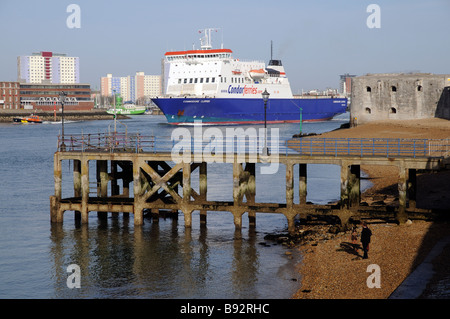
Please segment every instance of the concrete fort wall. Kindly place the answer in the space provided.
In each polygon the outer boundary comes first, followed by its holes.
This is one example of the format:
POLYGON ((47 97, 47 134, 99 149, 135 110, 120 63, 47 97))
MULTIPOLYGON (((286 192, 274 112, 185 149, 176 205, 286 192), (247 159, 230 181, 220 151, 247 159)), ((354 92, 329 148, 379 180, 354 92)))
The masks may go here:
POLYGON ((450 119, 450 75, 439 75, 420 73, 414 73, 410 74, 370 74, 352 78, 352 87, 351 104, 350 108, 352 121, 359 123, 389 119, 417 119, 438 117, 443 118, 450 119))

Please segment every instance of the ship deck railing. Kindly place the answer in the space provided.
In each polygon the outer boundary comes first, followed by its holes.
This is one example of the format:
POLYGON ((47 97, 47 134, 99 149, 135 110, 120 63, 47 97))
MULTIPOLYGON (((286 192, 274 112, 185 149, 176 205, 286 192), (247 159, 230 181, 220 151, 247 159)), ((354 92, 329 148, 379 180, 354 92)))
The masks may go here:
MULTIPOLYGON (((61 152, 98 152, 121 153, 125 152, 132 153, 170 153, 175 150, 184 152, 218 154, 216 153, 262 154, 265 139, 260 137, 252 138, 246 137, 218 138, 213 136, 209 138, 195 138, 175 139, 170 136, 157 136, 151 135, 119 133, 75 134, 58 136, 57 150, 61 152)), ((271 155, 286 156, 294 154, 302 156, 333 156, 388 157, 407 157, 411 158, 428 157, 450 157, 450 138, 444 139, 411 139, 389 138, 332 138, 310 137, 295 138, 279 136, 276 140, 267 137, 267 145, 271 155)))

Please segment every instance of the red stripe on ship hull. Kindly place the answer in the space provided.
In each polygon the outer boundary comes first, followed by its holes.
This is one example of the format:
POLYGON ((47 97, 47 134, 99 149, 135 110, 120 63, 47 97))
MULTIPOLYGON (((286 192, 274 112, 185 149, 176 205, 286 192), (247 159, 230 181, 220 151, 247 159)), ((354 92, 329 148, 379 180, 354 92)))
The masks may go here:
MULTIPOLYGON (((221 122, 203 122, 202 120, 202 124, 219 125, 219 124, 224 125, 229 124, 233 125, 238 124, 264 124, 264 121, 251 121, 221 122)), ((293 123, 298 123, 301 121, 299 120, 288 120, 284 121, 280 120, 281 121, 268 121, 265 123, 270 124, 274 124, 293 123)), ((334 117, 329 117, 327 118, 319 119, 307 120, 303 120, 303 122, 315 122, 326 121, 331 119, 334 117)), ((169 124, 176 125, 196 124, 193 122, 169 122, 169 124)))

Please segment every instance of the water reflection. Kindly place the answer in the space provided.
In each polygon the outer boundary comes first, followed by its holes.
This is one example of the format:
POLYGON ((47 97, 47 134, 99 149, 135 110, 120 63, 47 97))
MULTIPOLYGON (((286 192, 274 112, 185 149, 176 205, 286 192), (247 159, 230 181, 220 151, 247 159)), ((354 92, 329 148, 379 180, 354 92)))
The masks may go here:
MULTIPOLYGON (((289 298, 297 286, 290 281, 296 273, 280 273, 280 269, 293 261, 281 258, 283 248, 258 244, 264 237, 253 229, 236 231, 232 234, 226 233, 227 227, 219 228, 213 226, 215 234, 205 226, 195 229, 185 228, 184 223, 174 219, 160 219, 157 223, 148 221, 141 227, 135 227, 128 218, 119 218, 109 218, 105 221, 90 219, 89 225, 80 225, 71 228, 70 222, 66 219, 65 225, 51 224, 51 240, 50 257, 53 261, 54 273, 55 298, 246 298, 273 298, 273 288, 278 286, 280 293, 279 298, 289 298), (78 264, 81 270, 81 289, 69 289, 66 284, 69 274, 66 269, 69 264, 78 264), (267 286, 267 280, 272 282, 267 286)), ((222 223, 222 214, 216 222, 222 223)), ((223 219, 231 219, 227 214, 223 219)))

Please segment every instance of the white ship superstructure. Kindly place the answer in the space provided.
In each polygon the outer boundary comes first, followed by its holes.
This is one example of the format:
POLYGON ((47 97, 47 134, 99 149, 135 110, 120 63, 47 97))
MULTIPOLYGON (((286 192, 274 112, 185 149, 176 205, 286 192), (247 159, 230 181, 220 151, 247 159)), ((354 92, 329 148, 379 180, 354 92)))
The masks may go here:
POLYGON ((271 60, 267 68, 263 61, 244 61, 232 57, 232 51, 228 49, 212 49, 211 40, 211 28, 203 31, 202 45, 200 50, 195 50, 168 52, 165 55, 166 85, 165 96, 200 98, 261 98, 261 93, 266 89, 271 94, 271 98, 292 98, 291 88, 283 66, 280 60, 271 60))

